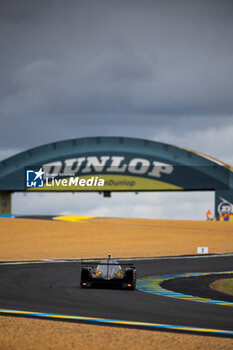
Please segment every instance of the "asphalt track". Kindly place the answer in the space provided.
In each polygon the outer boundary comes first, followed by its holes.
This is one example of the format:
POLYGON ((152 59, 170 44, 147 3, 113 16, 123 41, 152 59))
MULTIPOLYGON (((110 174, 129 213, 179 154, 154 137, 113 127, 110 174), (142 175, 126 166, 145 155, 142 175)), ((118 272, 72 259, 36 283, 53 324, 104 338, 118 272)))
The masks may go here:
MULTIPOLYGON (((86 317, 163 324, 196 328, 225 330, 233 332, 233 307, 186 301, 147 293, 137 290, 133 291, 109 289, 83 289, 79 288, 80 274, 80 262, 64 262, 54 263, 44 263, 14 264, 0 265, 0 309, 17 310, 73 316, 81 316, 86 317)), ((215 272, 232 270, 233 264, 233 255, 223 257, 183 258, 141 260, 135 261, 138 278, 149 276, 175 274, 190 272, 215 272)))
POLYGON ((181 278, 177 278, 165 281, 166 282, 161 283, 162 288, 184 294, 189 295, 196 296, 204 298, 212 298, 210 299, 225 301, 233 304, 233 295, 223 293, 215 290, 209 287, 211 283, 219 279, 228 279, 233 277, 233 274, 223 274, 219 275, 213 275, 197 277, 181 278))

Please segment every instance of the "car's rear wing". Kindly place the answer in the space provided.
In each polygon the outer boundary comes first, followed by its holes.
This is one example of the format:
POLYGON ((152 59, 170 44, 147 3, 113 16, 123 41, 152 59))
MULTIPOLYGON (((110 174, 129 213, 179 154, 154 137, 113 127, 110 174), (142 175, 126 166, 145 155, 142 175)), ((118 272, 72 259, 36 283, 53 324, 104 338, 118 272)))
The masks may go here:
POLYGON ((127 263, 119 261, 109 262, 105 262, 95 259, 97 260, 81 260, 81 265, 84 266, 88 267, 92 266, 105 265, 115 265, 127 267, 134 267, 134 264, 131 262, 127 262, 127 263))

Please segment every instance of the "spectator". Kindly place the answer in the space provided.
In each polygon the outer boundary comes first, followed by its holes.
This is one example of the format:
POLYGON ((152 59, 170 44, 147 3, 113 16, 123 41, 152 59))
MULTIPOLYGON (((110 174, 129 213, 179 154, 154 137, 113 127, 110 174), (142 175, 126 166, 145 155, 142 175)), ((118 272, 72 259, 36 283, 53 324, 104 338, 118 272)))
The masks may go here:
POLYGON ((206 213, 206 220, 208 221, 212 220, 212 214, 210 210, 209 209, 206 213))

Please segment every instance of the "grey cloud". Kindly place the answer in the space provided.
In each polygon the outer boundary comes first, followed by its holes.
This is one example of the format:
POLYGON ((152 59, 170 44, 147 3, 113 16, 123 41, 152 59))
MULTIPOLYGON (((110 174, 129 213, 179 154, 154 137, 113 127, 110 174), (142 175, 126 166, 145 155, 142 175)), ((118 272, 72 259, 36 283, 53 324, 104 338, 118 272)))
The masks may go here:
POLYGON ((232 14, 233 6, 231 1, 160 1, 84 1, 24 1, 9 0, 1 2, 0 32, 1 52, 0 110, 1 130, 0 147, 28 147, 48 142, 71 137, 111 134, 150 137, 154 137, 154 131, 172 130, 173 134, 177 135, 189 129, 207 128, 211 125, 218 126, 222 121, 226 125, 232 125, 233 105, 233 29, 232 14))

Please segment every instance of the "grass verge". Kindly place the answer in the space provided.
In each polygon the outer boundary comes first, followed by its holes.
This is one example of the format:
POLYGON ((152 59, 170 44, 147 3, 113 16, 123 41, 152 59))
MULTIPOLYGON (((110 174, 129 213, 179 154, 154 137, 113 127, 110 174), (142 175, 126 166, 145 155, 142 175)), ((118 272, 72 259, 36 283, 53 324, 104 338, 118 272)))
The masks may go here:
POLYGON ((210 284, 210 288, 211 288, 225 294, 232 295, 233 297, 233 278, 228 278, 230 279, 220 279, 215 281, 210 284))

